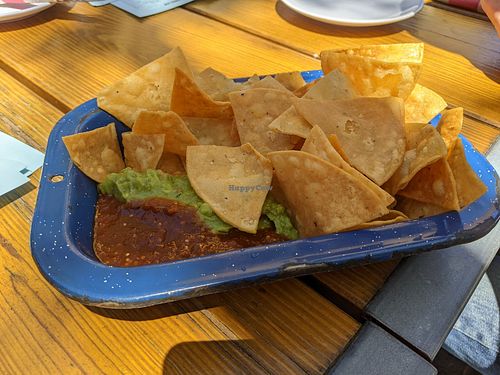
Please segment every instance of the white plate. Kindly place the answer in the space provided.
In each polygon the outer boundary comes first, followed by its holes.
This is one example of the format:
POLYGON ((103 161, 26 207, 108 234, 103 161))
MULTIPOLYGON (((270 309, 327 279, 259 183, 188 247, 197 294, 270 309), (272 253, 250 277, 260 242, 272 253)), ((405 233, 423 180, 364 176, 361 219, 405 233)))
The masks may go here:
POLYGON ((34 15, 54 5, 54 3, 42 3, 38 4, 22 4, 18 5, 8 4, 0 4, 0 23, 5 22, 10 22, 20 20, 34 15))
POLYGON ((282 0, 282 2, 295 11, 308 17, 324 22, 341 25, 352 26, 371 26, 387 24, 401 21, 411 17, 421 10, 424 4, 424 0, 282 0))

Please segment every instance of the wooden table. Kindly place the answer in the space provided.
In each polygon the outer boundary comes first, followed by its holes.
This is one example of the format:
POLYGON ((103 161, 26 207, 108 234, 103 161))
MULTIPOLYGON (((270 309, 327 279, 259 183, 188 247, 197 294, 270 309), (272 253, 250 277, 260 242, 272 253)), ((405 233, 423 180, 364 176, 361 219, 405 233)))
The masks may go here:
MULTIPOLYGON (((452 106, 463 106, 466 113, 464 133, 480 151, 486 151, 500 132, 500 43, 493 29, 486 21, 426 5, 416 17, 394 25, 360 29, 330 26, 306 19, 273 0, 200 0, 183 7, 141 21, 111 6, 95 8, 85 4, 70 6, 59 5, 32 18, 16 23, 0 25, 0 129, 43 152, 52 126, 67 111, 94 96, 101 87, 117 80, 176 46, 181 46, 196 68, 212 67, 234 77, 319 68, 318 54, 321 50, 336 47, 350 47, 368 43, 393 43, 420 40, 426 43, 422 83, 441 94, 452 106)), ((363 310, 396 266, 396 261, 336 271, 301 279, 290 279, 255 287, 143 309, 123 311, 89 308, 63 297, 42 278, 30 255, 29 234, 40 175, 40 171, 32 176, 30 183, 0 198, 0 374, 43 373, 205 373, 300 373, 319 374, 325 372, 346 348, 364 322, 363 310)))

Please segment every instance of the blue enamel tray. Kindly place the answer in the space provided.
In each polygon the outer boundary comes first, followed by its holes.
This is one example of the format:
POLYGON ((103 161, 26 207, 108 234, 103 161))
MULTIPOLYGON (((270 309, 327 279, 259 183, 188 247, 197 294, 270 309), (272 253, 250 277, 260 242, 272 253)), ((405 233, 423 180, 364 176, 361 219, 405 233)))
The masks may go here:
MULTIPOLYGON (((119 133, 129 130, 107 113, 97 108, 95 100, 90 100, 64 116, 52 130, 48 143, 42 177, 31 232, 32 254, 40 270, 50 283, 64 294, 85 304, 113 308, 135 308, 222 291, 244 284, 311 273, 348 264, 373 262, 473 241, 487 234, 499 219, 499 179, 492 166, 466 139, 462 138, 469 161, 488 188, 488 192, 478 200, 458 213, 454 212, 377 228, 333 234, 264 246, 244 249, 157 265, 124 268, 107 266, 98 262, 93 252, 93 225, 97 192, 96 185, 72 164, 61 137, 67 135, 94 129, 115 121, 119 133), (62 182, 53 177, 62 176, 62 182)), ((321 70, 302 73, 307 82, 322 76, 321 70)))

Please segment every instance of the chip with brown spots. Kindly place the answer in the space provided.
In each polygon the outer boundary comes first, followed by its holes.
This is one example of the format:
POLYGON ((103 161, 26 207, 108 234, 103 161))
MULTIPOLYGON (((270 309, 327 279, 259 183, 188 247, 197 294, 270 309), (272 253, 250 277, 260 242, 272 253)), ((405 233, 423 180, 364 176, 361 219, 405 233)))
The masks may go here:
POLYGON ((422 202, 440 206, 448 210, 459 210, 459 203, 458 199, 455 179, 446 158, 441 158, 436 162, 425 167, 418 172, 404 189, 398 192, 398 195, 417 200, 422 202))
POLYGON ((187 77, 192 77, 192 73, 181 49, 175 47, 172 51, 132 73, 127 77, 101 90, 97 96, 97 102, 99 107, 112 115, 129 127, 132 127, 137 117, 142 110, 159 111, 168 111, 170 108, 172 90, 176 68, 183 72, 187 77))
POLYGON ((155 169, 162 155, 164 146, 165 136, 164 134, 139 134, 131 132, 122 133, 122 142, 124 149, 125 162, 126 166, 140 172, 149 169, 155 169))
POLYGON ((424 47, 423 43, 407 43, 403 44, 369 45, 357 48, 322 51, 320 55, 322 67, 325 74, 337 68, 349 78, 357 92, 362 96, 372 96, 383 97, 392 96, 406 99, 412 91, 420 74, 422 64, 424 47))
POLYGON ((139 115, 134 125, 133 132, 137 134, 165 134, 163 153, 174 153, 184 157, 186 152, 186 147, 190 145, 196 145, 199 143, 195 136, 193 135, 184 122, 176 113, 171 111, 167 112, 157 111, 142 111, 139 115))
POLYGON ((239 147, 211 146, 192 146, 188 147, 186 159, 186 169, 189 180, 196 193, 210 206, 220 219, 244 232, 256 233, 264 201, 269 190, 273 174, 271 162, 263 156, 249 144, 244 144, 239 147))
POLYGON ((172 93, 172 99, 170 105, 171 110, 175 112, 182 117, 197 117, 220 118, 233 118, 233 113, 230 102, 219 101, 213 100, 208 94, 204 92, 192 78, 180 69, 176 69, 172 93))
POLYGON ((455 178, 458 197, 460 208, 463 208, 481 197, 487 190, 486 186, 477 175, 467 161, 462 141, 457 139, 454 147, 448 159, 449 164, 455 178))
POLYGON ((301 151, 292 150, 269 153, 277 178, 292 212, 298 229, 301 235, 307 237, 336 232, 345 229, 358 225, 389 213, 386 206, 375 193, 354 177, 336 166, 314 155, 301 151))
POLYGON ((318 125, 327 134, 335 134, 338 138, 350 164, 359 171, 379 185, 381 185, 388 180, 402 163, 405 150, 405 134, 403 124, 403 101, 398 98, 358 98, 347 100, 337 100, 325 101, 301 99, 294 99, 293 103, 298 113, 312 125, 318 125))
POLYGON ((293 94, 288 91, 260 88, 237 92, 234 92, 229 95, 233 108, 240 141, 243 143, 249 143, 259 151, 264 154, 272 151, 292 149, 299 139, 295 136, 278 133, 269 128, 270 123, 292 105, 293 94))
POLYGON ((116 130, 114 122, 109 125, 89 131, 68 136, 62 138, 65 145, 74 164, 85 174, 92 179, 98 182, 102 182, 109 173, 118 172, 125 168, 125 166, 118 142, 116 130))

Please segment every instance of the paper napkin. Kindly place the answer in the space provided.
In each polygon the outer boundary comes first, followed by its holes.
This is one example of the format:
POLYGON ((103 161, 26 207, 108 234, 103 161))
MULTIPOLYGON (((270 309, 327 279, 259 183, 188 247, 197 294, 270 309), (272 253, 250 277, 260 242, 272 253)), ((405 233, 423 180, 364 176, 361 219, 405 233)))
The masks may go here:
POLYGON ((109 4, 109 3, 138 17, 146 17, 155 14, 163 12, 185 4, 190 2, 193 0, 108 0, 110 1, 105 0, 103 1, 92 1, 90 4, 94 6, 99 6, 109 4))
POLYGON ((20 186, 29 181, 28 176, 42 166, 43 162, 44 154, 8 135, 0 132, 0 196, 20 186))
POLYGON ((113 0, 102 0, 98 1, 90 1, 89 3, 93 6, 101 6, 106 5, 113 2, 113 0))

